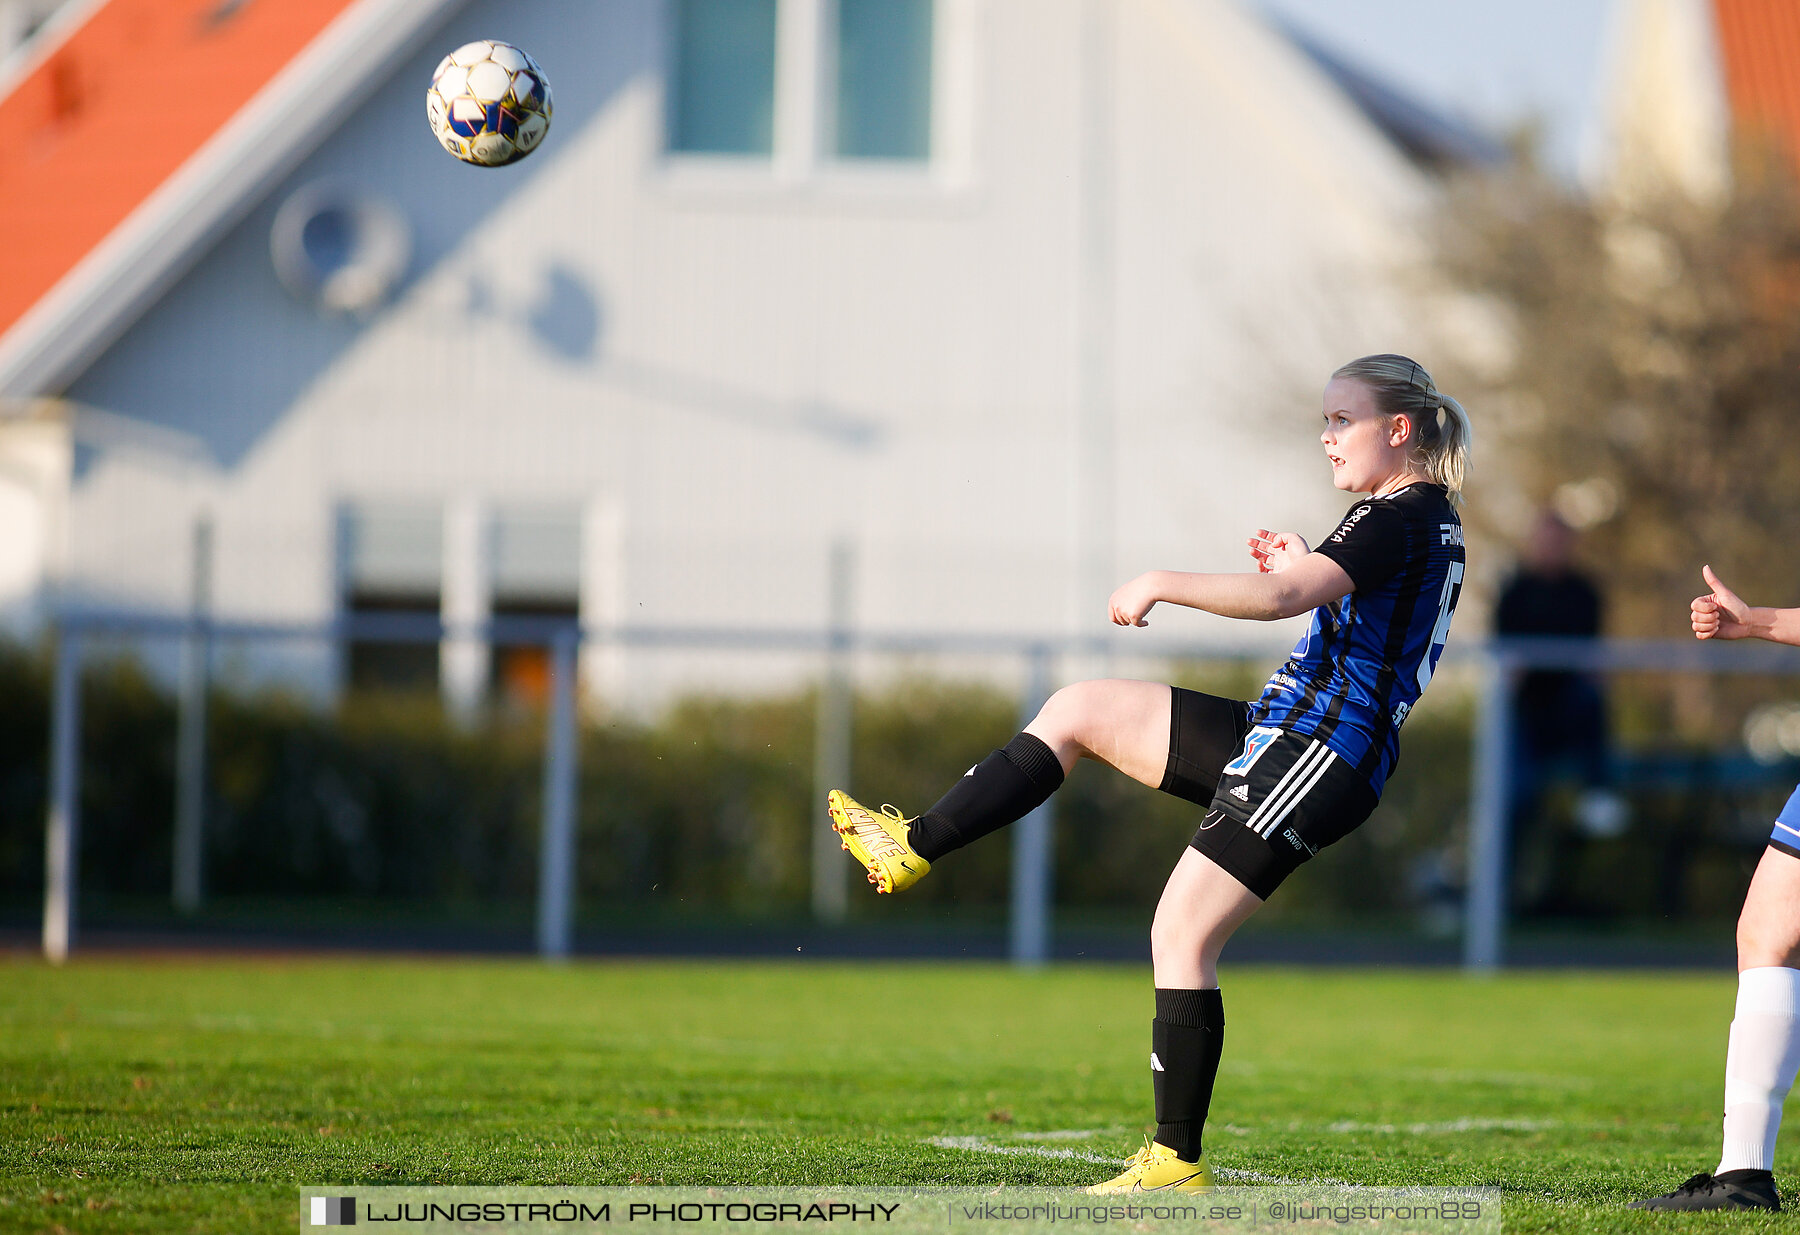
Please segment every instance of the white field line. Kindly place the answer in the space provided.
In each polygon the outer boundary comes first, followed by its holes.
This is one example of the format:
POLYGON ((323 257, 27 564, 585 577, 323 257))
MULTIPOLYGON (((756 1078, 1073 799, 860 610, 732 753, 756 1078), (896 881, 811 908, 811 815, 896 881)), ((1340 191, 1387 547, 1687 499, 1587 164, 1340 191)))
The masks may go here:
MULTIPOLYGON (((1283 1126, 1269 1125, 1267 1130, 1332 1134, 1389 1134, 1434 1135, 1463 1132, 1503 1130, 1510 1131, 1541 1131, 1562 1128, 1601 1128, 1611 1126, 1603 1123, 1572 1124, 1562 1120, 1546 1119, 1464 1117, 1457 1120, 1403 1124, 1340 1121, 1325 1125, 1312 1125, 1295 1122, 1283 1126)), ((1261 1129, 1227 1123, 1207 1124, 1207 1132, 1243 1137, 1257 1134, 1261 1129)))
POLYGON ((997 1145, 987 1138, 976 1136, 946 1136, 927 1138, 926 1143, 940 1148, 955 1149, 984 1154, 1079 1160, 1112 1166, 1119 1164, 1123 1159, 1070 1148, 1053 1148, 1037 1145, 997 1145))
MULTIPOLYGON (((1318 1131, 1341 1134, 1359 1133, 1429 1135, 1478 1131, 1539 1131, 1568 1126, 1565 1121, 1555 1120, 1464 1117, 1458 1120, 1416 1123, 1407 1125, 1360 1123, 1343 1121, 1324 1126, 1318 1131)), ((984 1154, 1084 1161, 1108 1165, 1120 1165, 1126 1160, 1082 1150, 1027 1144, 1002 1144, 984 1136, 948 1136, 928 1138, 927 1143, 937 1147, 984 1154)), ((1352 1186, 1346 1181, 1324 1176, 1290 1177, 1257 1171, 1215 1167, 1214 1174, 1219 1181, 1289 1186, 1300 1185, 1352 1186)), ((1062 1141, 1088 1139, 1103 1132, 1096 1129, 1018 1133, 1016 1139, 1031 1141, 1062 1141)), ((1254 1130, 1233 1125, 1219 1125, 1216 1130, 1242 1136, 1254 1130)), ((1287 1131, 1301 1130, 1305 1125, 1291 1125, 1287 1131)))
POLYGON ((1406 1124, 1381 1124, 1341 1121, 1325 1126, 1324 1131, 1332 1133, 1357 1133, 1431 1135, 1462 1132, 1503 1130, 1510 1131, 1540 1131, 1565 1127, 1566 1121, 1551 1119, 1465 1117, 1457 1120, 1406 1124))
MULTIPOLYGON (((1120 1168, 1127 1159, 1067 1148, 1050 1148, 1038 1145, 998 1145, 988 1138, 977 1136, 927 1138, 927 1143, 937 1147, 993 1155, 1018 1156, 1085 1161, 1120 1168)), ((1319 1176, 1303 1178, 1293 1178, 1254 1171, 1230 1169, 1215 1169, 1214 1176, 1221 1181, 1284 1185, 1317 1184, 1348 1186, 1345 1181, 1319 1176)))
POLYGON ((1266 1184, 1282 1186, 1314 1185, 1351 1186, 1348 1182, 1329 1177, 1315 1176, 1296 1178, 1274 1175, 1255 1171, 1216 1167, 1213 1173, 1216 1181, 1227 1182, 1266 1184))
POLYGON ((1558 1090, 1574 1087, 1591 1087, 1595 1082, 1593 1077, 1582 1075, 1497 1071, 1440 1070, 1400 1074, 1411 1080, 1447 1084, 1483 1084, 1501 1087, 1544 1087, 1558 1090))
MULTIPOLYGON (((1556 1090, 1592 1087, 1596 1082, 1594 1078, 1580 1075, 1501 1071, 1435 1069, 1424 1071, 1394 1070, 1378 1070, 1365 1074, 1371 1079, 1390 1077, 1412 1081, 1429 1081, 1446 1084, 1476 1084, 1508 1088, 1540 1087, 1556 1090)), ((1220 1073, 1244 1076, 1257 1076, 1285 1070, 1279 1066, 1238 1060, 1225 1060, 1220 1063, 1220 1073)))

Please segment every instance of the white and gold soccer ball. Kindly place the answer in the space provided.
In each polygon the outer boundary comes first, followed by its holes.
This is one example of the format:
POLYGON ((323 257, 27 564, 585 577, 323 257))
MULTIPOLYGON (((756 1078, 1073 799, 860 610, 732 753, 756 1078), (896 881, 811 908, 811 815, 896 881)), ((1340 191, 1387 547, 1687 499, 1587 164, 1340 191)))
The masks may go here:
POLYGON ((551 122, 552 108, 550 88, 540 67, 529 54, 505 42, 481 39, 458 48, 438 64, 427 92, 427 114, 433 133, 448 152, 466 163, 489 167, 504 166, 525 157, 541 143, 551 122))

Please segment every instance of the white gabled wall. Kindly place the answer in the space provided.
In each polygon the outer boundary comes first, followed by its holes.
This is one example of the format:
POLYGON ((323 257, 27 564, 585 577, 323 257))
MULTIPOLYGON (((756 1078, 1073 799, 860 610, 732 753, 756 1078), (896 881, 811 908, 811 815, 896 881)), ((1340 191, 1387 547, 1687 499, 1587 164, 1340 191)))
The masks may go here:
MULTIPOLYGON (((1080 572, 1101 560, 1114 582, 1150 565, 1232 569, 1253 526, 1322 531, 1343 507, 1311 442, 1317 392, 1332 365, 1362 351, 1420 346, 1396 289, 1416 251, 1407 231, 1428 190, 1283 40, 1225 0, 940 0, 940 116, 954 138, 942 166, 909 174, 665 159, 660 149, 665 5, 658 0, 520 7, 477 0, 167 295, 72 387, 81 402, 201 436, 215 446, 219 608, 264 617, 325 618, 335 604, 332 511, 342 499, 423 496, 451 505, 556 500, 587 510, 583 613, 636 624, 817 627, 825 619, 828 546, 842 536, 857 545, 855 608, 864 624, 892 629, 1104 633, 1105 589, 1080 572), (324 175, 395 201, 414 226, 421 262, 397 301, 366 324, 322 320, 280 291, 267 258, 269 219, 289 191, 324 175), (525 165, 494 173, 459 167, 429 144, 419 96, 440 48, 487 33, 536 51, 556 89, 558 115, 547 145, 525 165), (1112 495, 1108 535, 1082 539, 1094 493, 1112 495)), ((81 535, 73 568, 97 590, 163 603, 185 584, 149 578, 166 560, 117 538, 127 524, 173 536, 142 507, 163 502, 121 457, 86 470, 72 500, 81 535)), ((648 700, 679 686, 771 683, 808 668, 793 658, 607 653, 588 660, 614 698, 648 700)), ((1158 631, 1286 639, 1198 616, 1166 616, 1158 631)))
POLYGON ((69 557, 67 503, 72 450, 65 410, 51 402, 32 406, 8 408, 0 421, 0 568, 0 630, 18 636, 30 636, 39 625, 45 600, 65 574, 69 557))

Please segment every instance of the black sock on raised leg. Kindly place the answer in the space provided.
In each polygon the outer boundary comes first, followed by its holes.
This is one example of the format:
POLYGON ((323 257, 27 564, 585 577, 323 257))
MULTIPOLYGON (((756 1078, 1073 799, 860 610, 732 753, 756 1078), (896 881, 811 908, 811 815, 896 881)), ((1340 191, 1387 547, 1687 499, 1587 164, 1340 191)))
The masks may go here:
POLYGON ((1202 1134, 1221 1056, 1224 1027, 1222 997, 1219 989, 1155 989, 1156 1014, 1153 1023, 1152 1075, 1158 1130, 1155 1139, 1186 1161, 1198 1161, 1202 1151, 1202 1134))
POLYGON ((907 843, 929 863, 1024 816, 1044 802, 1063 782, 1064 774, 1059 760, 1049 746, 1032 734, 1021 733, 974 767, 930 809, 911 822, 907 843))

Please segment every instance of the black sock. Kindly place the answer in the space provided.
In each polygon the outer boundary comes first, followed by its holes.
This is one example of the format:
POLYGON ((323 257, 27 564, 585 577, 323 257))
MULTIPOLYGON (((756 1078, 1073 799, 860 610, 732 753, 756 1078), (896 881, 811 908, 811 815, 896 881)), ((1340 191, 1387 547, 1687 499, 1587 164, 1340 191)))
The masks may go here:
POLYGON ((1155 989, 1156 1014, 1153 1023, 1152 1074, 1158 1130, 1155 1139, 1186 1161, 1199 1161, 1202 1148, 1202 1133, 1220 1060, 1224 1028, 1222 997, 1219 989, 1155 989))
POLYGON ((1025 816, 1048 798, 1061 784, 1065 776, 1055 753, 1036 736, 1021 732, 1003 748, 993 752, 959 781, 934 806, 912 822, 907 843, 929 862, 1025 816))

